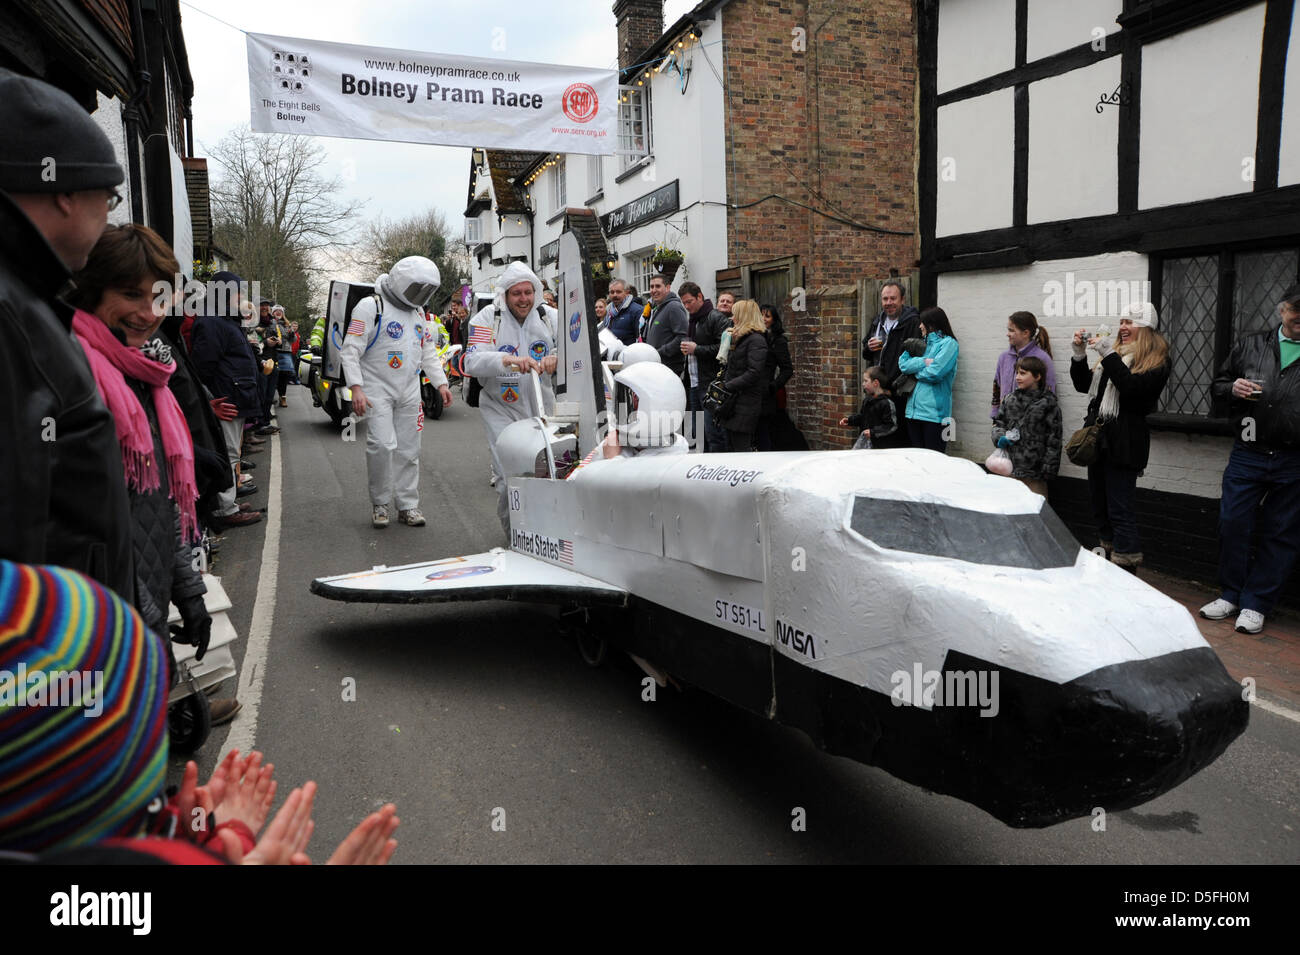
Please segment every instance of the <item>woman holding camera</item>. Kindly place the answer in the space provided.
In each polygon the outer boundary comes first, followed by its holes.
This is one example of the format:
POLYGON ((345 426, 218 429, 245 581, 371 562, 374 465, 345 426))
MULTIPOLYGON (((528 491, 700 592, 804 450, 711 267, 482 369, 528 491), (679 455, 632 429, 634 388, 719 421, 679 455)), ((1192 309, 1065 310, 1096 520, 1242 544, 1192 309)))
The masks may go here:
POLYGON ((1071 380, 1077 392, 1090 394, 1084 427, 1101 422, 1097 457, 1087 468, 1090 493, 1100 541, 1111 561, 1135 574, 1143 559, 1136 514, 1136 481, 1149 462, 1150 434, 1145 418, 1155 410, 1171 372, 1168 342, 1158 333, 1158 313, 1151 303, 1134 303, 1127 308, 1120 320, 1117 345, 1108 335, 1088 337, 1086 329, 1077 329, 1072 340, 1071 380), (1091 347, 1102 359, 1089 369, 1086 352, 1091 347))

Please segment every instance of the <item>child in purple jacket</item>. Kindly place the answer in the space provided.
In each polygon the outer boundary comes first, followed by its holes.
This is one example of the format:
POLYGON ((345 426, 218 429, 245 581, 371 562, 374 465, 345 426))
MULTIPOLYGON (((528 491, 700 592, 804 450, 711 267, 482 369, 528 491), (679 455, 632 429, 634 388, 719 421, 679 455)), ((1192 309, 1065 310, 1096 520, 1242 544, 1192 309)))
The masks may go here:
POLYGON ((1007 327, 1007 336, 1010 346, 998 359, 993 386, 990 418, 996 418, 1002 399, 1010 395, 1016 390, 1015 373, 1017 360, 1024 357, 1036 357, 1043 361, 1046 367, 1046 389, 1055 394, 1055 372, 1048 332, 1038 325, 1035 315, 1026 311, 1018 311, 1009 316, 1007 327))

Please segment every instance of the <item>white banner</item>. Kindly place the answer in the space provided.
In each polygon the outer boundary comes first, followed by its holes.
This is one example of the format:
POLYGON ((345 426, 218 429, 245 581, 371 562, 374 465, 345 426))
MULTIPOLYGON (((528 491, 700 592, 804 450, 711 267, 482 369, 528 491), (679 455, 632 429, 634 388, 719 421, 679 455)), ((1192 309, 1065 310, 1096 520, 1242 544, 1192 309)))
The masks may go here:
POLYGON ((257 132, 282 133, 563 153, 613 154, 617 142, 618 87, 616 71, 377 48, 249 33, 247 39, 252 129, 257 132))

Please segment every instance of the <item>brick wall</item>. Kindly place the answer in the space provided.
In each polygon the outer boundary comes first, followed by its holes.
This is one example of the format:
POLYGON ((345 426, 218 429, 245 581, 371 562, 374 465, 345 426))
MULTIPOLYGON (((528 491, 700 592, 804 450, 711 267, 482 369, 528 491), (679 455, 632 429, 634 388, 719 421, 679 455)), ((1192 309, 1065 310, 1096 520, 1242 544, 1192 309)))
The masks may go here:
POLYGON ((858 328, 857 289, 854 284, 808 289, 807 312, 790 314, 787 326, 795 373, 787 389, 790 399, 789 412, 814 449, 848 448, 853 444, 854 431, 838 426, 838 418, 856 411, 860 398, 858 363, 858 328))
POLYGON ((612 8, 616 21, 619 62, 620 69, 625 69, 639 62, 639 56, 658 40, 664 29, 662 0, 616 0, 612 8))
MULTIPOLYGON (((722 9, 727 89, 727 187, 729 204, 745 205, 773 193, 858 223, 916 233, 916 46, 914 4, 909 0, 794 2, 790 0, 735 0, 722 9), (804 31, 804 50, 796 50, 796 28, 804 31)), ((807 311, 786 311, 796 375, 789 388, 791 412, 813 447, 846 447, 846 431, 835 424, 858 394, 856 280, 912 271, 920 252, 918 235, 889 235, 855 228, 775 198, 728 214, 728 259, 731 266, 744 266, 798 254, 806 288, 819 290, 817 304, 810 293, 807 311)))
MULTIPOLYGON (((915 19, 911 0, 879 0, 868 7, 857 0, 798 3, 787 0, 735 0, 722 9, 728 100, 727 144, 729 201, 743 206, 772 192, 860 223, 911 232, 915 230, 916 66, 915 19), (806 50, 794 50, 796 28, 806 31, 806 50)), ((728 256, 732 265, 744 265, 792 254, 803 256, 807 285, 848 284, 865 275, 886 275, 891 267, 909 271, 920 250, 917 236, 894 236, 855 229, 776 199, 731 213, 728 256)))

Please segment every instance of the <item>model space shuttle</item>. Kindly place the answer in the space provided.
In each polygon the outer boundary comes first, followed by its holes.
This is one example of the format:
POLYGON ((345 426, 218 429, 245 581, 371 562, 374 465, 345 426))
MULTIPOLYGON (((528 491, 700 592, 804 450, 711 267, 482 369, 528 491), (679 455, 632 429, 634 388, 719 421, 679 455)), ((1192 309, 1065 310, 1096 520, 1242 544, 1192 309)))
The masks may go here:
POLYGON ((696 686, 754 713, 803 730, 825 749, 884 769, 905 781, 973 803, 1012 827, 1035 827, 1141 804, 1173 788, 1214 760, 1247 726, 1249 703, 1181 605, 1079 545, 1045 501, 1018 482, 985 473, 975 463, 923 450, 705 454, 642 456, 584 467, 565 480, 551 477, 567 449, 594 447, 584 412, 605 404, 582 258, 572 234, 563 235, 561 252, 566 328, 556 417, 512 424, 542 444, 537 454, 508 469, 509 549, 316 579, 312 592, 343 601, 408 603, 465 600, 521 600, 583 610, 590 637, 633 654, 653 674, 696 686))

